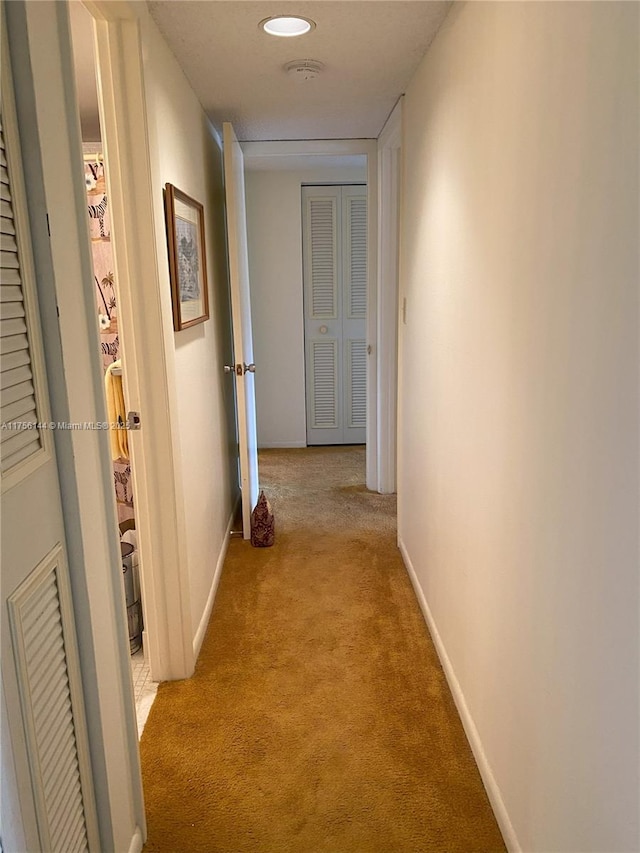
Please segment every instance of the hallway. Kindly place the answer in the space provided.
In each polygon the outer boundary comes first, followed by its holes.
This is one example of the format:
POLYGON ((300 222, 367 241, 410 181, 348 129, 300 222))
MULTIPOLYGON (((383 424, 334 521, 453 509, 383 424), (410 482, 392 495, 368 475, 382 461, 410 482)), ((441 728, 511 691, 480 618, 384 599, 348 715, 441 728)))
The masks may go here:
MULTIPOLYGON (((640 3, 540 3, 304 0, 290 9, 311 27, 297 38, 276 38, 264 27, 284 11, 272 0, 185 3, 178 0, 14 0, 2 4, 2 366, 2 689, 0 693, 0 847, 6 851, 142 851, 150 828, 149 851, 467 851, 500 849, 496 820, 509 853, 640 852, 639 304, 640 3), (364 181, 364 174, 335 176, 329 155, 367 174, 367 477, 361 460, 305 448, 302 185, 364 181), (112 299, 93 277, 90 235, 108 210, 113 229, 114 284, 123 357, 123 405, 133 465, 145 637, 151 677, 162 686, 139 747, 131 673, 130 636, 99 341, 112 299), (263 454, 262 478, 276 507, 276 547, 260 551, 229 537, 239 481, 236 399, 254 384, 279 417, 258 423, 256 446, 300 449, 263 454), (251 309, 274 334, 269 347, 257 332, 255 354, 233 346, 229 293, 233 263, 226 224, 243 205, 274 268, 252 258, 251 309), (204 235, 192 220, 183 247, 183 289, 169 260, 177 229, 166 228, 167 185, 203 206, 204 235), (81 163, 86 108, 98 118, 109 163, 104 190, 89 204, 81 163), (226 202, 224 125, 231 119, 247 163, 244 205, 226 202), (74 10, 91 14, 90 71, 75 75, 74 10), (195 310, 207 293, 210 309, 179 330, 183 297, 195 310), (78 83, 101 80, 90 105, 78 83), (397 539, 393 499, 364 491, 397 492, 397 539), (385 316, 397 336, 384 341, 385 316)), ((316 332, 328 342, 338 262, 327 266, 316 332)))
POLYGON ((161 684, 141 741, 143 777, 149 834, 145 851, 300 853, 375 851, 502 851, 502 841, 443 674, 396 545, 395 497, 369 493, 364 486, 364 447, 261 451, 261 479, 276 516, 276 545, 271 549, 254 549, 240 538, 231 541, 207 634, 193 679, 161 684))

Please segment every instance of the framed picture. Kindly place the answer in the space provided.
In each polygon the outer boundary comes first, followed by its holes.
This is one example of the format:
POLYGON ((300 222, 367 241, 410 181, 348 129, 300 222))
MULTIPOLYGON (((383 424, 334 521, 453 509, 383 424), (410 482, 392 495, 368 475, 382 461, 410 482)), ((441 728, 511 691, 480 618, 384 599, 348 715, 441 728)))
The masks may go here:
POLYGON ((206 267, 204 220, 203 206, 168 182, 165 188, 165 205, 173 311, 174 329, 179 331, 209 319, 208 290, 206 267))

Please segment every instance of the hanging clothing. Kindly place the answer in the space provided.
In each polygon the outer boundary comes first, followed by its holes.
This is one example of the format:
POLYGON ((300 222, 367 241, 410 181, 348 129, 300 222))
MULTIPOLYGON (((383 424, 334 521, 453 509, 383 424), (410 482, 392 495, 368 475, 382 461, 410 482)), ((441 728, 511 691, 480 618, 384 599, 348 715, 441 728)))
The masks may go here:
POLYGON ((130 459, 129 455, 126 410, 123 392, 122 373, 122 364, 120 359, 108 366, 105 376, 105 387, 107 406, 107 413, 110 426, 109 435, 110 433, 111 454, 114 461, 121 459, 130 459))

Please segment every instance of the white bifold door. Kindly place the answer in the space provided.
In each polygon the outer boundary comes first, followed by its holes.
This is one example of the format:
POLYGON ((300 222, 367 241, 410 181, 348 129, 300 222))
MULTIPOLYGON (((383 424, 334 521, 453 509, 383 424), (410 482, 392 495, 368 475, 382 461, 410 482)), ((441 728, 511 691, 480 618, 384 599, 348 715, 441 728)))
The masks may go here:
POLYGON ((305 334, 305 356, 307 435, 307 445, 361 444, 366 442, 366 378, 367 356, 366 328, 367 288, 367 190, 365 185, 343 185, 339 186, 306 186, 302 188, 305 334))

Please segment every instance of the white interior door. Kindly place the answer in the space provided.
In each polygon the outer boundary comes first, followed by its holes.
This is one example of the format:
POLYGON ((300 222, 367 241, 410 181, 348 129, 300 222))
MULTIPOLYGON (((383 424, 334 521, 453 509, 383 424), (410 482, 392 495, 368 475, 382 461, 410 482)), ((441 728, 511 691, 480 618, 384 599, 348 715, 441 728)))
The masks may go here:
POLYGON ((250 537, 250 515, 257 501, 259 492, 256 415, 253 351, 251 316, 243 154, 231 123, 225 122, 223 126, 223 142, 228 245, 235 371, 238 438, 239 442, 240 482, 242 497, 243 535, 246 540, 250 537))
POLYGON ((308 445, 359 444, 366 442, 367 364, 366 326, 367 292, 367 189, 361 185, 303 187, 303 236, 305 327, 305 363, 307 410, 307 441, 308 445))
POLYGON ((54 450, 35 281, 31 235, 6 47, 3 31, 2 98, 0 109, 0 178, 1 214, 0 297, 3 305, 0 323, 0 403, 2 424, 0 449, 2 538, 0 579, 2 686, 0 776, 2 780, 2 842, 7 850, 98 850, 97 825, 67 561, 60 488, 54 450))

